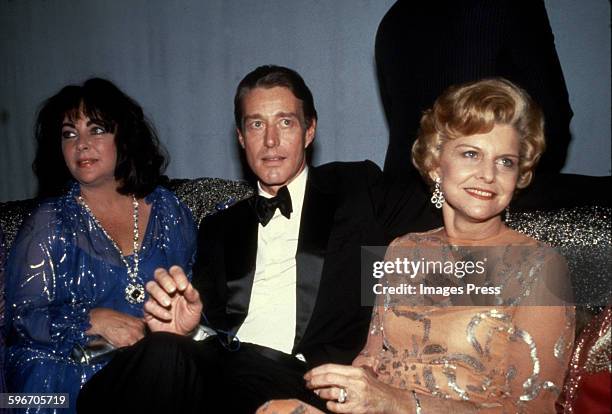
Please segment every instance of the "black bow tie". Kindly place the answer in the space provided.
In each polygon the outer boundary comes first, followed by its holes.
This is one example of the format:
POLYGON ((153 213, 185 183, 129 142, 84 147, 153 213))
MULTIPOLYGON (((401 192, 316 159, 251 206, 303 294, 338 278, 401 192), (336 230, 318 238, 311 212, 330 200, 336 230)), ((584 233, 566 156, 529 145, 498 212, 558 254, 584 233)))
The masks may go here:
POLYGON ((286 186, 282 186, 278 191, 276 197, 268 198, 258 195, 254 200, 254 207, 260 223, 264 226, 266 226, 272 218, 277 208, 280 210, 281 214, 287 218, 289 218, 292 211, 292 206, 290 194, 286 186))

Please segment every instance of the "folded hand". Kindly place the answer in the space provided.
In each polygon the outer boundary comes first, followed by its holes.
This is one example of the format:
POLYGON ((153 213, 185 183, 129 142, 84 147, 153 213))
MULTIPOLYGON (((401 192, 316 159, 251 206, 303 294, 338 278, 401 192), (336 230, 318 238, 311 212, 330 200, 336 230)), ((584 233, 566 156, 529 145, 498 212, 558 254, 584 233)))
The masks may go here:
POLYGON ((160 268, 155 271, 154 279, 146 284, 146 289, 149 294, 149 298, 145 303, 144 307, 146 323, 151 331, 161 331, 175 333, 181 335, 186 335, 195 329, 199 322, 202 309, 202 303, 198 292, 189 281, 184 272, 179 266, 172 266, 168 271, 160 268))

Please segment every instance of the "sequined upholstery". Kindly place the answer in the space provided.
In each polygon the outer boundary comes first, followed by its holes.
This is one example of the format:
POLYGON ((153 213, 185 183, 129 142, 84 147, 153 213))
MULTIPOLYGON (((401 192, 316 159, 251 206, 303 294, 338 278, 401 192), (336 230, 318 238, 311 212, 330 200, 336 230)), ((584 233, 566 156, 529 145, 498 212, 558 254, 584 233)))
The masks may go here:
POLYGON ((566 208, 551 210, 530 210, 515 212, 511 212, 509 226, 518 231, 550 245, 558 248, 568 262, 576 303, 585 305, 578 309, 577 331, 581 330, 591 316, 600 312, 610 300, 609 295, 603 297, 601 293, 612 292, 611 262, 612 258, 612 208, 596 206, 581 206, 583 207, 566 208))
POLYGON ((198 225, 204 216, 226 208, 238 201, 242 200, 249 197, 253 194, 253 189, 249 184, 243 181, 234 181, 216 178, 200 178, 189 180, 180 180, 176 179, 171 181, 168 187, 177 194, 178 198, 190 208, 198 225))
POLYGON ((26 199, 28 200, 12 201, 0 203, 0 226, 4 234, 4 243, 5 251, 8 251, 24 219, 38 204, 37 199, 26 199))

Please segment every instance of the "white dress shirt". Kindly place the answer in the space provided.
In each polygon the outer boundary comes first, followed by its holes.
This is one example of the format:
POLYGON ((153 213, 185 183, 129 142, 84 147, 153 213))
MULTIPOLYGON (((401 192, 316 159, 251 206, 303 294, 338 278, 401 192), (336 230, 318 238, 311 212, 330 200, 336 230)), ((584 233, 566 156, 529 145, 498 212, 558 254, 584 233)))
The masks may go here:
MULTIPOLYGON (((296 257, 302 209, 308 172, 306 167, 287 187, 291 196, 292 212, 288 220, 277 209, 267 226, 258 225, 258 240, 255 273, 247 317, 238 331, 237 336, 241 342, 247 342, 271 348, 290 354, 294 344, 296 325, 296 257)), ((273 196, 264 191, 258 182, 259 195, 269 198, 273 196)))

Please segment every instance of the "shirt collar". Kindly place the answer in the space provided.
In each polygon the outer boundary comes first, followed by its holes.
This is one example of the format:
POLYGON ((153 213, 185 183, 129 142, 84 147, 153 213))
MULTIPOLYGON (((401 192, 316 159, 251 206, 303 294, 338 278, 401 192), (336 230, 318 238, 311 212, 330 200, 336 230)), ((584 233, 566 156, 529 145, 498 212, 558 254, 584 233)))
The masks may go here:
MULTIPOLYGON (((299 175, 292 180, 287 186, 290 195, 293 203, 295 199, 296 200, 302 200, 305 192, 306 183, 308 174, 308 166, 306 166, 299 175)), ((266 198, 272 198, 273 196, 265 191, 261 186, 259 179, 257 182, 258 194, 266 198)))

